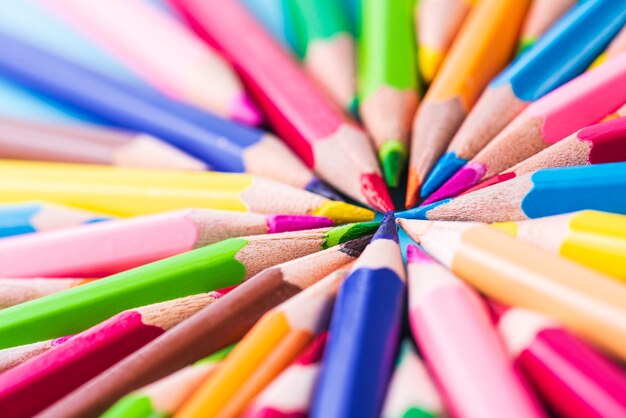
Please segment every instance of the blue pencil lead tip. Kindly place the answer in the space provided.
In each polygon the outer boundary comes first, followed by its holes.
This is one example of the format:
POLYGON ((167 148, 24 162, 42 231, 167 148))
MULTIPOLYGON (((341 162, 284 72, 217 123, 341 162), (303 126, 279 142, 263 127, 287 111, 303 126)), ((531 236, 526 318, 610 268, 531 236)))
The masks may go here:
POLYGON ((420 194, 422 198, 429 196, 442 186, 446 181, 467 163, 467 160, 462 158, 457 157, 456 153, 452 152, 447 152, 438 161, 422 186, 420 194))
POLYGON ((396 217, 400 218, 409 219, 428 220, 428 214, 430 211, 438 206, 445 204, 453 200, 452 198, 449 198, 427 205, 422 206, 408 210, 396 213, 396 217))
POLYGON ((378 239, 387 239, 399 242, 397 227, 394 214, 391 210, 390 212, 386 212, 380 226, 374 235, 371 241, 378 239))

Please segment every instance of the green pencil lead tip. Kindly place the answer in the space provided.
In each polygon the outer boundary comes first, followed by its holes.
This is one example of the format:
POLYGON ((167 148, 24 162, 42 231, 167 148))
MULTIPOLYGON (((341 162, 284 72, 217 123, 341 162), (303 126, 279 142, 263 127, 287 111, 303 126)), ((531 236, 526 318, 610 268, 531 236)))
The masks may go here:
POLYGON ((401 142, 397 140, 386 141, 381 147, 379 154, 386 183, 391 187, 397 187, 399 184, 402 172, 403 172, 407 157, 407 153, 406 146, 401 142))
POLYGON ((377 230, 380 225, 381 221, 368 221, 370 222, 351 223, 334 228, 326 233, 326 239, 323 248, 326 249, 334 246, 343 243, 362 237, 369 234, 373 234, 377 230))

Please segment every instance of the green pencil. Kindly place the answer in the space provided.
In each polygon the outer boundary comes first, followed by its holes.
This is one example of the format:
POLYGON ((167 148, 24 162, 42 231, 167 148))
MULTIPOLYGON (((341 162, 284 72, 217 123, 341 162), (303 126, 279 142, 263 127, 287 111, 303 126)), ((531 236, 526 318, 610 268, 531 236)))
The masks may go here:
POLYGON ((349 18, 340 1, 336 0, 285 0, 287 13, 293 24, 294 30, 294 48, 302 60, 309 73, 338 105, 354 113, 356 109, 356 72, 355 41, 352 33, 349 18))
POLYGON ((378 150, 386 181, 390 187, 397 187, 407 159, 411 122, 416 111, 419 101, 415 38, 413 16, 415 0, 361 0, 361 26, 359 44, 359 64, 358 69, 359 93, 359 112, 365 126, 371 135, 378 150))
POLYGON ((320 251, 330 246, 372 233, 377 229, 378 222, 350 224, 339 227, 229 239, 204 247, 120 273, 74 288, 5 309, 0 311, 0 349, 46 340, 79 332, 127 309, 237 285, 268 267, 320 251))

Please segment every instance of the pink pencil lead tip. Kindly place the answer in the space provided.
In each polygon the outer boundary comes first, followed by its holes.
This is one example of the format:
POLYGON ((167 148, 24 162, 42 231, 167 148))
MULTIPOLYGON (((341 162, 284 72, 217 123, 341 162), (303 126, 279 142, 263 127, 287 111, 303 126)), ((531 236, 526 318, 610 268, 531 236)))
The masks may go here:
POLYGON ((263 117, 260 111, 248 95, 244 93, 235 99, 233 103, 232 103, 230 115, 233 120, 249 126, 257 126, 263 121, 263 117))

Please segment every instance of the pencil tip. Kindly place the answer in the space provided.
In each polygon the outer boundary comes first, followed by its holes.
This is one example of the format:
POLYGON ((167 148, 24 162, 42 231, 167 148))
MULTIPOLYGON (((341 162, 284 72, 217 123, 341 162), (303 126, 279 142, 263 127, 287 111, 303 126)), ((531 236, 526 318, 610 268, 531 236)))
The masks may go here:
POLYGON ((428 47, 420 44, 418 57, 419 61, 420 71, 423 79, 426 83, 430 83, 434 78, 440 66, 443 59, 443 54, 439 51, 433 48, 428 47))
POLYGON ((379 156, 383 169, 385 180, 388 186, 396 188, 400 182, 400 178, 406 162, 407 156, 407 150, 405 145, 399 140, 390 140, 383 143, 379 152, 379 156))
POLYGON ((358 120, 359 118, 358 103, 358 99, 359 98, 355 97, 353 99, 347 107, 347 109, 346 109, 351 116, 358 120))
POLYGON ((396 222, 395 221, 395 217, 393 212, 390 211, 385 214, 383 219, 378 229, 374 235, 372 241, 379 239, 385 239, 392 240, 398 243, 399 241, 396 222))
POLYGON ((368 174, 363 174, 360 179, 362 193, 368 203, 373 207, 381 212, 385 212, 394 210, 394 205, 389 194, 389 192, 380 174, 376 173, 372 173, 368 174))
POLYGON ((360 238, 367 235, 370 236, 375 233, 381 224, 381 221, 370 221, 368 222, 353 223, 334 228, 327 232, 325 237, 325 241, 323 248, 329 248, 333 246, 360 238))
POLYGON ((230 116, 234 121, 250 126, 257 126, 262 122, 263 118, 261 112, 247 94, 244 93, 235 99, 231 105, 230 116))
POLYGON ((332 219, 335 223, 340 224, 351 222, 356 222, 371 221, 374 217, 374 212, 368 209, 363 208, 343 202, 333 201, 326 201, 319 207, 313 211, 311 215, 316 216, 324 217, 332 219))
POLYGON ((420 247, 416 245, 411 244, 407 246, 406 255, 407 255, 406 259, 408 264, 425 263, 431 263, 435 260, 429 255, 420 247))
POLYGON ((463 195, 491 186, 510 180, 516 177, 516 175, 513 171, 509 173, 503 173, 483 181, 468 189, 459 194, 459 196, 463 195))
POLYGON ((424 201, 422 205, 428 205, 441 200, 458 196, 460 194, 480 182, 486 171, 486 167, 482 164, 470 162, 463 167, 446 182, 435 192, 429 196, 429 198, 424 201))
POLYGON ((516 54, 518 56, 525 52, 535 44, 537 40, 535 37, 523 37, 520 42, 517 49, 516 54))
POLYGON ((440 187, 452 176, 465 165, 468 161, 465 159, 458 157, 455 152, 446 152, 436 164, 422 186, 421 193, 421 197, 428 197, 440 187))
POLYGON ((410 167, 409 169, 407 186, 405 206, 408 209, 412 208, 417 205, 419 193, 421 187, 419 174, 417 172, 414 168, 410 167))
POLYGON ((326 184, 317 178, 314 177, 305 187, 305 190, 309 191, 335 201, 342 201, 344 200, 336 191, 326 184))
POLYGON ((334 221, 326 217, 309 216, 279 215, 271 215, 267 217, 267 224, 269 233, 275 233, 313 229, 334 226, 334 221))
POLYGON ((396 217, 400 218, 409 219, 428 220, 428 213, 435 208, 439 206, 448 203, 454 199, 446 199, 436 202, 432 203, 428 205, 423 205, 419 207, 404 211, 396 213, 396 217))

